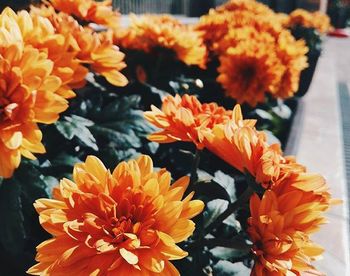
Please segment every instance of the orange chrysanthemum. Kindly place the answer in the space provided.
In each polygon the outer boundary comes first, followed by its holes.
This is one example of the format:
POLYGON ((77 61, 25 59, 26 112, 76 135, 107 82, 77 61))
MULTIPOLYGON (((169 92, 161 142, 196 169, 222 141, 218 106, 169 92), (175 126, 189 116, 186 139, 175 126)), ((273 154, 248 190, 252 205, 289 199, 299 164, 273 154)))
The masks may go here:
POLYGON ((140 16, 132 15, 130 18, 130 24, 128 28, 115 33, 115 42, 123 48, 143 51, 147 53, 153 52, 160 48, 171 50, 175 54, 178 59, 188 65, 197 65, 201 67, 205 67, 206 57, 206 50, 199 32, 195 30, 190 26, 182 24, 182 23, 174 18, 167 15, 144 15, 140 16))
POLYGON ((304 40, 297 40, 293 37, 289 31, 285 30, 280 33, 278 39, 276 52, 284 67, 284 70, 280 81, 279 86, 275 91, 270 92, 275 95, 275 97, 283 98, 283 99, 291 97, 296 93, 299 87, 300 75, 303 70, 308 67, 308 64, 306 55, 309 49, 306 45, 304 40))
POLYGON ((30 45, 42 52, 47 53, 49 59, 54 62, 53 74, 60 78, 63 83, 57 92, 66 98, 70 98, 75 96, 75 94, 72 90, 72 88, 80 88, 84 86, 85 82, 85 77, 88 71, 80 62, 76 57, 75 53, 69 50, 69 34, 58 34, 49 20, 34 13, 30 14, 26 11, 21 11, 16 14, 10 9, 5 9, 3 12, 3 17, 4 21, 10 20, 14 20, 17 22, 25 44, 30 45))
POLYGON ((226 95, 235 99, 240 103, 246 102, 253 106, 260 102, 264 102, 266 93, 270 92, 274 93, 281 78, 284 68, 276 53, 274 45, 274 38, 268 33, 257 32, 254 28, 247 27, 245 28, 237 28, 229 32, 225 38, 221 43, 226 50, 220 57, 220 66, 218 69, 219 75, 217 80, 224 87, 226 95))
POLYGON ((57 92, 61 85, 61 80, 52 74, 53 68, 53 63, 48 59, 46 54, 38 51, 30 46, 24 46, 19 26, 16 21, 8 17, 5 10, 0 16, 0 24, 6 24, 6 28, 0 28, 0 73, 1 77, 0 84, 0 177, 11 177, 15 169, 19 166, 21 159, 21 155, 31 159, 35 159, 34 153, 44 153, 45 149, 41 142, 42 134, 36 123, 42 123, 49 124, 53 123, 58 119, 59 113, 64 111, 68 106, 67 102, 64 98, 59 96, 57 92))
POLYGON ((38 199, 34 205, 40 216, 41 225, 54 237, 39 245, 36 259, 39 263, 29 269, 28 273, 34 275, 133 275, 180 275, 170 261, 184 258, 188 254, 175 244, 185 240, 194 232, 195 225, 190 219, 200 213, 204 207, 203 201, 192 200, 193 192, 183 199, 182 198, 189 182, 188 177, 183 177, 170 186, 171 178, 170 173, 164 169, 154 172, 151 158, 147 156, 142 156, 136 160, 120 163, 111 174, 97 157, 89 156, 84 163, 75 165, 73 175, 74 182, 64 178, 53 192, 53 199, 38 199))
POLYGON ((272 145, 267 144, 265 133, 255 130, 255 120, 244 120, 241 111, 240 106, 236 105, 233 112, 235 114, 234 119, 229 121, 224 124, 216 124, 211 131, 205 130, 201 132, 204 137, 204 144, 207 149, 241 172, 245 173, 247 172, 254 177, 256 181, 266 188, 271 186, 278 178, 281 172, 282 164, 285 162, 281 155, 280 146, 276 144, 272 145))
POLYGON ((214 103, 205 104, 201 104, 195 96, 185 95, 181 97, 177 94, 175 97, 171 96, 164 98, 161 110, 154 106, 151 107, 151 111, 145 112, 145 118, 151 123, 157 127, 162 129, 161 131, 150 135, 148 138, 152 141, 160 143, 170 143, 176 141, 193 142, 199 149, 203 149, 203 138, 201 131, 205 129, 211 129, 216 124, 225 122, 233 118, 233 114, 232 111, 228 111, 214 103))
POLYGON ((287 23, 286 21, 286 26, 291 28, 298 25, 308 28, 313 28, 320 32, 322 34, 328 32, 331 28, 330 18, 325 14, 319 11, 313 12, 312 13, 307 11, 303 9, 296 9, 289 15, 289 19, 287 23))
POLYGON ((279 34, 282 30, 282 26, 279 19, 277 17, 271 16, 267 17, 263 15, 251 13, 252 12, 241 10, 233 11, 218 12, 215 10, 210 10, 209 14, 202 16, 196 26, 196 29, 201 32, 204 41, 208 48, 216 53, 226 50, 222 46, 222 41, 229 32, 231 30, 249 27, 256 29, 257 32, 267 33, 271 35, 272 37, 277 38, 279 34))
POLYGON ((119 48, 112 43, 112 33, 108 33, 100 34, 96 33, 91 29, 86 27, 82 27, 74 18, 64 13, 56 13, 51 6, 43 6, 39 9, 32 7, 32 13, 46 16, 54 27, 56 33, 63 35, 64 37, 68 37, 68 53, 74 56, 74 58, 82 64, 89 66, 91 70, 105 77, 107 81, 116 86, 125 86, 128 82, 125 76, 119 72, 126 67, 126 65, 123 60, 125 55, 119 51, 119 48))
MULTIPOLYGON (((312 242, 304 228, 316 221, 320 220, 320 211, 319 206, 323 206, 319 202, 315 201, 306 194, 301 191, 295 191, 281 195, 277 195, 274 191, 267 190, 261 200, 255 193, 250 201, 250 206, 251 216, 248 221, 248 232, 253 243, 253 253, 256 255, 255 262, 251 275, 255 276, 274 275, 278 276, 289 275, 293 275, 300 276, 307 272, 313 275, 323 275, 312 266, 311 262, 318 259, 323 252, 322 248, 312 242)), ((321 207, 322 212, 324 208, 321 207)))
POLYGON ((120 15, 117 11, 113 11, 112 2, 111 0, 107 0, 99 2, 92 0, 49 0, 53 7, 57 10, 74 16, 80 20, 87 22, 92 22, 98 24, 104 25, 112 28, 116 28, 119 24, 120 20, 120 15))
POLYGON ((272 10, 267 6, 254 0, 231 0, 226 3, 216 8, 217 13, 218 12, 224 12, 231 11, 229 12, 236 11, 247 11, 256 15, 258 15, 273 16, 274 14, 273 10, 272 10))

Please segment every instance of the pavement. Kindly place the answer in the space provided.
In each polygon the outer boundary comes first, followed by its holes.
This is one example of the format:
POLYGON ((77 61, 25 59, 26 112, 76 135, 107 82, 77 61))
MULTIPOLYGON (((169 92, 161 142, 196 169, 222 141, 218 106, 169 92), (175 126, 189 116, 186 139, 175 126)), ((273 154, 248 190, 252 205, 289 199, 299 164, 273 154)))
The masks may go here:
POLYGON ((343 204, 332 207, 327 215, 329 223, 321 227, 321 231, 314 235, 314 240, 325 248, 324 259, 315 262, 315 266, 328 276, 350 276, 349 245, 349 200, 348 185, 350 179, 346 179, 347 171, 349 176, 350 169, 345 161, 349 152, 344 147, 344 142, 350 138, 342 123, 350 119, 343 116, 342 110, 350 110, 350 102, 344 102, 344 98, 340 98, 340 86, 350 99, 350 38, 326 38, 322 55, 318 63, 312 83, 308 93, 302 100, 303 112, 303 117, 298 127, 302 128, 300 134, 298 145, 294 153, 297 157, 298 161, 307 166, 310 172, 320 173, 325 177, 330 187, 333 197, 343 199, 343 204))

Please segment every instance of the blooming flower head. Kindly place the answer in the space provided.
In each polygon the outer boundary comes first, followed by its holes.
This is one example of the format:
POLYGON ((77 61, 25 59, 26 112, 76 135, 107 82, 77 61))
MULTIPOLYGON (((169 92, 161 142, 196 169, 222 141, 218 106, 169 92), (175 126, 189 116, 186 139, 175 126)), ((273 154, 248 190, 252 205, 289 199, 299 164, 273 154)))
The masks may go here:
POLYGON ((19 27, 24 44, 29 45, 47 54, 49 59, 54 62, 53 74, 60 78, 62 82, 62 84, 58 91, 59 94, 66 98, 70 98, 76 95, 72 90, 72 88, 81 88, 85 83, 85 77, 88 71, 75 56, 77 55, 69 50, 69 36, 64 34, 57 33, 54 27, 49 20, 35 13, 30 14, 26 11, 20 11, 17 14, 8 8, 3 11, 3 20, 15 20, 19 27))
POLYGON ((309 273, 313 275, 323 275, 312 266, 311 262, 318 259, 323 252, 322 248, 310 240, 309 236, 300 225, 307 224, 320 214, 319 209, 313 209, 319 203, 311 201, 301 191, 292 193, 288 193, 281 195, 276 195, 274 191, 267 190, 261 199, 256 194, 251 197, 250 205, 251 216, 248 221, 248 232, 253 244, 253 252, 255 256, 255 264, 252 271, 252 275, 256 276, 273 275, 279 276, 288 275, 295 275, 299 276, 305 273, 309 273))
MULTIPOLYGON (((123 60, 125 55, 119 51, 119 48, 112 43, 112 33, 97 34, 91 29, 86 27, 82 27, 74 18, 64 13, 56 13, 52 7, 48 6, 42 6, 40 9, 32 8, 32 13, 46 16, 54 27, 56 33, 60 34, 67 38, 68 42, 68 55, 71 55, 83 65, 88 65, 91 70, 105 77, 107 81, 116 86, 125 86, 128 82, 125 76, 120 71, 126 67, 126 65, 123 60)), ((78 72, 81 72, 80 68, 78 72)), ((86 76, 87 71, 85 73, 86 76)))
POLYGON ((113 12, 112 1, 110 0, 99 2, 92 0, 50 0, 51 5, 57 10, 68 14, 74 16, 78 19, 87 22, 91 22, 107 26, 113 28, 118 27, 120 19, 120 14, 114 10, 113 12))
POLYGON ((265 16, 273 15, 274 13, 268 6, 258 2, 254 0, 231 0, 216 8, 217 13, 218 12, 237 11, 247 11, 256 15, 267 15, 265 16))
POLYGON ((147 53, 153 53, 160 49, 166 49, 172 51, 178 59, 188 65, 197 65, 201 67, 205 67, 206 57, 206 48, 203 43, 200 33, 189 26, 183 24, 174 18, 167 15, 144 15, 140 16, 132 15, 130 18, 131 22, 129 27, 125 30, 116 33, 115 36, 116 44, 124 48, 143 51, 147 53))
POLYGON ((255 178, 256 182, 260 184, 265 188, 270 187, 279 177, 281 169, 281 164, 284 162, 282 157, 280 147, 276 144, 268 146, 265 133, 255 130, 255 120, 243 120, 239 104, 234 108, 235 120, 231 120, 223 124, 218 124, 210 131, 205 130, 201 132, 205 137, 203 142, 206 148, 213 153, 241 172, 248 173, 255 178))
POLYGON ((161 110, 154 106, 151 107, 151 111, 145 112, 145 118, 152 124, 161 129, 161 131, 150 135, 148 138, 152 141, 160 143, 170 143, 176 141, 193 142, 199 149, 203 148, 203 137, 201 133, 203 129, 212 129, 216 123, 222 123, 231 119, 233 115, 232 111, 225 110, 223 107, 219 107, 216 103, 203 104, 194 96, 185 95, 181 97, 177 94, 175 97, 169 96, 164 99, 161 110))
POLYGON ((34 205, 40 216, 41 225, 54 237, 39 245, 36 259, 39 263, 29 269, 28 273, 35 275, 62 275, 66 274, 93 275, 180 275, 170 261, 184 258, 188 254, 175 244, 185 240, 193 233, 195 226, 190 219, 200 213, 204 206, 203 202, 198 200, 192 200, 193 192, 182 200, 183 196, 189 182, 188 177, 183 177, 171 185, 171 174, 164 169, 154 171, 151 158, 147 156, 142 156, 135 160, 120 163, 111 173, 97 157, 89 156, 84 163, 75 165, 73 173, 73 181, 63 179, 53 193, 53 199, 38 199, 34 205))
POLYGON ((221 44, 228 50, 219 56, 220 64, 218 69, 219 75, 217 80, 224 87, 226 95, 235 99, 240 103, 246 102, 252 106, 256 106, 256 104, 265 100, 266 93, 275 91, 281 78, 284 68, 276 53, 274 46, 274 38, 268 33, 257 32, 254 28, 244 27, 246 28, 237 28, 229 32, 221 44))
POLYGON ((282 30, 282 26, 279 19, 274 16, 267 17, 260 14, 255 14, 244 10, 230 11, 218 12, 215 10, 210 10, 208 14, 201 17, 196 27, 197 30, 201 32, 204 42, 211 51, 218 52, 218 50, 223 50, 222 42, 225 36, 231 31, 247 27, 256 29, 257 32, 267 33, 276 38, 282 30))
POLYGON ((59 113, 63 112, 68 107, 67 102, 63 97, 59 96, 57 92, 61 85, 61 80, 52 74, 53 68, 53 63, 48 59, 46 54, 37 50, 29 46, 24 45, 22 36, 16 20, 7 16, 7 10, 0 14, 0 37, 1 41, 0 50, 0 73, 1 77, 0 84, 0 177, 11 177, 15 169, 20 165, 21 155, 31 159, 35 159, 34 153, 44 153, 45 149, 41 142, 42 134, 36 123, 42 123, 49 124, 53 123, 58 119, 59 113))
POLYGON ((300 75, 303 70, 308 67, 308 64, 306 55, 309 49, 306 45, 304 40, 296 40, 289 31, 285 30, 280 33, 278 39, 276 52, 284 67, 283 73, 277 89, 271 92, 277 97, 282 98, 288 98, 293 96, 297 91, 299 87, 300 75))
POLYGON ((287 23, 286 21, 286 26, 293 28, 294 27, 299 25, 308 28, 313 28, 320 32, 319 33, 323 34, 330 30, 331 26, 330 19, 327 15, 319 11, 314 12, 310 12, 306 10, 302 9, 296 9, 289 15, 289 19, 287 23))

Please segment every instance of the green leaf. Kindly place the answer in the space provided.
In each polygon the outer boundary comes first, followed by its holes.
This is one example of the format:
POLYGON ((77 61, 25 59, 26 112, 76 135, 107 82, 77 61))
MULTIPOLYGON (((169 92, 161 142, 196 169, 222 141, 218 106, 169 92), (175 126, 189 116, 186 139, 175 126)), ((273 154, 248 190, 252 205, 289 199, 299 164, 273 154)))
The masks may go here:
POLYGON ((281 103, 283 104, 279 104, 279 105, 272 108, 272 112, 280 118, 286 120, 290 119, 291 115, 292 117, 292 112, 290 108, 285 104, 281 103))
POLYGON ((223 186, 216 182, 212 179, 210 179, 210 175, 206 175, 202 172, 204 171, 199 171, 199 175, 200 179, 195 186, 195 191, 196 195, 204 197, 209 201, 213 199, 223 199, 229 201, 230 201, 230 197, 227 191, 223 186))
POLYGON ((219 276, 246 276, 250 274, 250 269, 249 269, 242 263, 232 263, 228 261, 224 260, 220 260, 217 264, 215 264, 213 268, 214 272, 214 275, 219 276))
POLYGON ((96 151, 99 149, 96 144, 96 140, 88 128, 95 124, 91 121, 82 117, 74 115, 69 116, 64 116, 61 120, 56 122, 55 125, 57 129, 66 139, 71 140, 75 137, 84 145, 96 151))
POLYGON ((273 116, 268 112, 262 109, 256 109, 254 110, 257 115, 262 119, 266 120, 271 121, 273 120, 273 116))
POLYGON ((51 196, 52 195, 52 191, 54 187, 55 187, 59 184, 59 180, 52 176, 42 176, 42 180, 45 182, 46 186, 45 190, 47 194, 51 196))
POLYGON ((23 251, 26 236, 24 226, 24 219, 22 211, 22 207, 20 195, 21 195, 21 188, 19 184, 12 179, 4 182, 0 188, 0 216, 1 220, 0 229, 0 241, 4 248, 9 252, 13 254, 17 254, 23 251))
POLYGON ((210 252, 215 258, 223 260, 230 260, 244 256, 248 253, 241 250, 223 247, 215 247, 208 251, 210 251, 210 252))
POLYGON ((53 167, 54 166, 64 166, 73 167, 76 163, 80 163, 82 162, 78 157, 70 155, 66 153, 60 153, 56 158, 51 161, 53 167))
POLYGON ((213 180, 225 189, 229 196, 231 202, 233 202, 237 199, 236 197, 235 180, 230 176, 226 174, 221 171, 217 171, 214 175, 214 179, 213 180))
POLYGON ((229 203, 227 200, 219 199, 215 199, 213 200, 208 202, 206 208, 204 212, 204 227, 206 227, 215 221, 220 214, 224 212, 227 208, 229 203))
POLYGON ((241 231, 241 226, 240 222, 236 219, 235 214, 232 214, 224 220, 223 223, 229 226, 230 227, 234 228, 237 232, 241 231))

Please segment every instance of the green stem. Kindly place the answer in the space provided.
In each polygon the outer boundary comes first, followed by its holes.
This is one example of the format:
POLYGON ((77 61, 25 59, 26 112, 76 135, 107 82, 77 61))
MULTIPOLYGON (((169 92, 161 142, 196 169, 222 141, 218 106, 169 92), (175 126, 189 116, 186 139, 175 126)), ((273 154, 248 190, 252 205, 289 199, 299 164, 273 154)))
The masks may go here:
POLYGON ((192 163, 190 175, 190 179, 189 190, 190 192, 194 190, 194 186, 195 184, 198 180, 198 174, 197 172, 200 160, 201 150, 197 149, 196 150, 195 155, 192 163))

